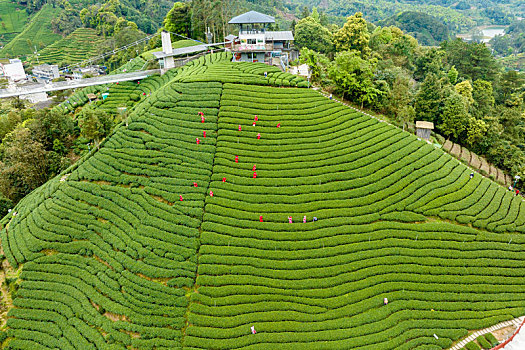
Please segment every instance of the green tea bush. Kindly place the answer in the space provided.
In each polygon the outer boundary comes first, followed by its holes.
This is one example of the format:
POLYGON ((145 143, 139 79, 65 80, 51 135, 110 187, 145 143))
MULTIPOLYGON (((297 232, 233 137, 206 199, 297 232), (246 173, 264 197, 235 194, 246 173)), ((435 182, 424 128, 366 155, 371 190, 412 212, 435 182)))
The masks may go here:
POLYGON ((466 344, 464 348, 468 350, 479 350, 482 348, 479 345, 474 342, 470 342, 466 344))
POLYGON ((489 343, 490 341, 491 346, 494 347, 498 345, 499 343, 495 336, 491 333, 487 333, 485 334, 485 338, 489 343))
POLYGON ((476 340, 481 347, 482 349, 486 349, 489 350, 492 348, 492 344, 486 339, 484 335, 482 335, 478 337, 477 336, 476 340))
MULTIPOLYGON (((113 113, 124 104, 128 106, 128 124, 122 123, 99 146, 70 168, 25 198, 3 219, 0 237, 5 255, 11 265, 21 269, 6 328, 13 348, 217 349, 250 348, 368 348, 387 349, 448 348, 471 329, 481 329, 518 316, 523 313, 525 289, 524 236, 517 234, 525 225, 523 201, 487 179, 469 177, 470 170, 449 155, 407 133, 334 102, 312 90, 291 88, 306 82, 262 64, 234 63, 229 53, 218 53, 200 58, 160 76, 102 87, 110 96, 98 107, 113 113)), ((80 90, 61 108, 88 103, 80 90)))

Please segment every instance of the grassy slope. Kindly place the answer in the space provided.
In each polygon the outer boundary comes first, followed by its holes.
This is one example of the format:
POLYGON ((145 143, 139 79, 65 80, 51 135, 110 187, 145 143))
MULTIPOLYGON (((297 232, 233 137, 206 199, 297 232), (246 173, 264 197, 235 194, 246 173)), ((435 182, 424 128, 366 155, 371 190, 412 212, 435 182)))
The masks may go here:
MULTIPOLYGON (((88 28, 81 28, 76 30, 71 34, 40 51, 39 61, 42 63, 56 64, 61 63, 73 63, 81 61, 97 54, 96 47, 97 45, 102 39, 97 35, 95 30, 88 28)), ((32 61, 36 62, 36 58, 32 61)))
POLYGON ((27 18, 27 14, 24 7, 13 2, 9 0, 0 0, 0 35, 6 33, 14 33, 21 32, 25 24, 27 18), (5 23, 5 29, 4 27, 1 23, 5 23))
POLYGON ((299 348, 408 349, 420 346, 431 349, 445 348, 469 329, 484 327, 525 313, 524 262, 525 203, 499 186, 480 176, 469 179, 470 170, 448 155, 402 131, 359 114, 306 89, 283 89, 260 85, 290 83, 287 75, 262 76, 269 66, 218 61, 221 54, 207 57, 161 77, 152 77, 114 94, 123 98, 141 88, 147 93, 131 113, 129 127, 120 126, 101 146, 66 172, 29 195, 15 209, 17 215, 2 219, 1 244, 11 265, 22 266, 20 288, 9 313, 8 332, 12 348, 35 347, 37 343, 52 348, 148 348, 228 349, 237 348, 284 349, 299 348), (257 179, 252 179, 252 165, 257 167, 257 179), (205 112, 205 123, 200 123, 199 111, 205 112), (260 116, 256 126, 252 127, 253 115, 260 116), (391 303, 382 307, 383 297, 388 297, 391 303), (251 335, 252 324, 259 333, 251 335), (287 224, 290 214, 295 223, 287 224))
POLYGON ((45 4, 42 8, 31 20, 21 33, 19 34, 0 51, 0 56, 8 55, 11 57, 26 55, 33 53, 34 49, 28 46, 27 40, 30 40, 32 44, 37 46, 37 48, 41 49, 42 44, 45 46, 49 45, 61 39, 61 35, 53 33, 50 27, 51 20, 58 14, 58 8, 54 8, 49 4, 45 4))

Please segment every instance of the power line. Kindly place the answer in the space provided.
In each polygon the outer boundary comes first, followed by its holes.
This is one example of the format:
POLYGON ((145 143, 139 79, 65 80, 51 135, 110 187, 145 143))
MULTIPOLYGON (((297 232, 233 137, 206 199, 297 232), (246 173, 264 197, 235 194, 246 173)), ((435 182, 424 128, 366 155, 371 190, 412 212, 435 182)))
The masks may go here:
MULTIPOLYGON (((145 37, 129 44, 88 59, 83 61, 65 66, 58 69, 61 71, 68 70, 75 67, 78 67, 90 64, 103 59, 107 57, 111 56, 121 51, 129 49, 131 47, 136 46, 146 41, 147 41, 160 34, 160 32, 152 34, 145 37)), ((171 32, 167 32, 179 37, 187 40, 191 40, 201 44, 206 44, 203 42, 177 33, 171 32)))
POLYGON ((77 67, 92 63, 105 58, 113 55, 121 51, 126 50, 131 47, 132 47, 149 40, 156 36, 160 33, 156 33, 145 37, 136 41, 121 47, 97 56, 88 59, 83 61, 65 66, 60 68, 60 71, 67 70, 74 67, 77 67))

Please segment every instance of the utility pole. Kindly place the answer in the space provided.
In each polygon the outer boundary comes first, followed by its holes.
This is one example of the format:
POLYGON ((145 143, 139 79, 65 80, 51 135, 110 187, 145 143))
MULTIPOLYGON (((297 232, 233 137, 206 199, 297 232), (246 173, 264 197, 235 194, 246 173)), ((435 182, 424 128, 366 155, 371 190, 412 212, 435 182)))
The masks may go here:
POLYGON ((206 35, 207 41, 208 42, 206 43, 211 44, 213 39, 213 34, 211 32, 209 27, 208 26, 206 35))
POLYGON ((39 64, 39 57, 38 59, 39 54, 38 56, 36 45, 34 45, 34 49, 35 49, 34 53, 37 59, 37 63, 39 64))
POLYGON ((513 187, 514 188, 515 188, 517 183, 520 178, 520 177, 521 176, 517 175, 514 177, 515 181, 513 187))

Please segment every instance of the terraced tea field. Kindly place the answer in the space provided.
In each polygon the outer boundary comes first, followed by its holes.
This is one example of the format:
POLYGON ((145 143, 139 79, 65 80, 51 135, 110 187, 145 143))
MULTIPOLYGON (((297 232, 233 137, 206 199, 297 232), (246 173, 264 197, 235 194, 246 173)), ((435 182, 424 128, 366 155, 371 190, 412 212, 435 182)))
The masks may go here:
MULTIPOLYGON (((61 64, 81 62, 87 57, 91 57, 97 55, 97 46, 103 39, 97 35, 95 29, 85 28, 79 28, 66 37, 39 51, 39 59, 40 63, 57 64, 61 64)), ((35 63, 37 58, 32 58, 35 63)))
POLYGON ((5 56, 14 57, 32 54, 35 46, 39 50, 61 39, 61 35, 53 33, 51 26, 51 22, 60 12, 50 4, 45 4, 31 19, 28 25, 12 40, 2 49, 0 51, 0 56, 4 57, 5 56), (28 39, 31 44, 31 46, 28 45, 28 39))
POLYGON ((320 349, 445 349, 468 332, 525 314, 525 203, 502 187, 476 174, 471 180, 469 169, 451 156, 405 132, 358 113, 311 90, 288 86, 304 86, 303 81, 260 64, 233 64, 224 53, 197 60, 162 77, 152 77, 123 89, 116 97, 145 90, 131 111, 128 126, 122 125, 95 150, 72 167, 25 198, 1 223, 1 244, 10 265, 19 270, 18 288, 8 315, 6 344, 15 349, 320 349))
POLYGON ((4 44, 10 40, 18 33, 22 31, 28 17, 26 12, 24 6, 18 4, 9 0, 0 0, 0 37, 3 37, 2 41, 4 44))

